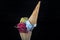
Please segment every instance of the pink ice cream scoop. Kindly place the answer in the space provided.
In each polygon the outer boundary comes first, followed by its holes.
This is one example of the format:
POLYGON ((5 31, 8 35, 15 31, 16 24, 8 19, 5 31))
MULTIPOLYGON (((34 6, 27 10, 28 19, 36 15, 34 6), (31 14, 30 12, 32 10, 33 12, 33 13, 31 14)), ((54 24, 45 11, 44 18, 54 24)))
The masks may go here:
POLYGON ((26 26, 26 24, 24 23, 20 23, 18 24, 17 25, 18 31, 20 32, 27 33, 28 32, 26 26))

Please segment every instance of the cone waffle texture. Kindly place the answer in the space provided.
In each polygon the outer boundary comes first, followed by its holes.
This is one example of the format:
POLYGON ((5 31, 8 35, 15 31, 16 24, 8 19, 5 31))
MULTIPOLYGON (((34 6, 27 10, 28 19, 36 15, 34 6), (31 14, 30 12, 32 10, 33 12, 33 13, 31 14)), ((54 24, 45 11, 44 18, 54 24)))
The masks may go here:
POLYGON ((27 32, 29 33, 20 33, 21 39, 24 40, 30 40, 32 32, 27 32))
POLYGON ((40 1, 39 1, 32 14, 29 19, 29 20, 31 23, 32 24, 37 24, 38 13, 39 11, 40 5, 40 1))

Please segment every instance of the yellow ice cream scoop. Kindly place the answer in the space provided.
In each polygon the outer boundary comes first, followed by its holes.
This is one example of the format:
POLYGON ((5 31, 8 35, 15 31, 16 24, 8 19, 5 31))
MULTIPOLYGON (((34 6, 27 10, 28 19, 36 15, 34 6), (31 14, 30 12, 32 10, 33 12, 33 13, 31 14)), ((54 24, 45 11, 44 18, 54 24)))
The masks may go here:
POLYGON ((20 21, 20 24, 22 22, 23 23, 27 21, 25 20, 29 20, 28 19, 27 17, 22 17, 20 21))

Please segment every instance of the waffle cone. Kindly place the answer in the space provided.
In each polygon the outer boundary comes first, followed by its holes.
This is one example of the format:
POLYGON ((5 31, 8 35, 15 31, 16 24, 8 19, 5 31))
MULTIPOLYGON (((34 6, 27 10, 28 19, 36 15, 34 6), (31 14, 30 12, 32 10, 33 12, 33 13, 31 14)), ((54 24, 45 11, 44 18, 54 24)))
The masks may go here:
POLYGON ((21 39, 24 40, 30 40, 32 32, 27 32, 29 33, 20 33, 21 39))
POLYGON ((29 20, 31 23, 32 24, 37 24, 38 13, 39 11, 40 5, 40 1, 39 1, 32 13, 29 19, 29 20))

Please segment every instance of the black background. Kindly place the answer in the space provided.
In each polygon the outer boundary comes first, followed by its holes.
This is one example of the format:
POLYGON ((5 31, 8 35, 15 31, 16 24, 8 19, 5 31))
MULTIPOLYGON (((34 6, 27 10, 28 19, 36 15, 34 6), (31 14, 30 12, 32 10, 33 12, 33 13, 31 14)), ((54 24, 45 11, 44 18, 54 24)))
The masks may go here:
MULTIPOLYGON (((19 35, 18 30, 15 28, 13 27, 18 23, 19 23, 20 18, 23 17, 29 17, 34 9, 39 0, 2 0, 1 3, 0 7, 1 6, 0 10, 1 8, 1 14, 0 12, 1 16, 1 20, 0 18, 1 22, 0 21, 1 25, 1 30, 2 30, 1 32, 2 34, 1 33, 2 37, 1 35, 2 39, 11 40, 21 40, 20 36, 19 35)), ((47 28, 49 27, 47 27, 48 21, 48 9, 47 4, 48 6, 48 1, 46 0, 41 0, 41 6, 39 12, 38 20, 37 23, 37 27, 33 30, 31 40, 48 40, 48 33, 46 32, 48 32, 47 28)))

